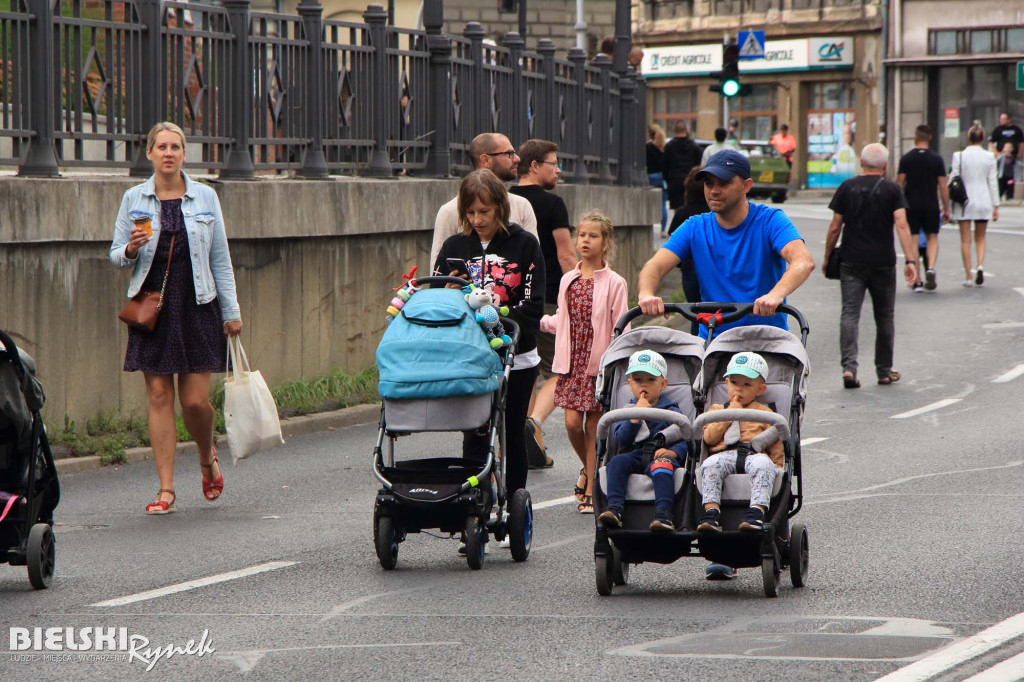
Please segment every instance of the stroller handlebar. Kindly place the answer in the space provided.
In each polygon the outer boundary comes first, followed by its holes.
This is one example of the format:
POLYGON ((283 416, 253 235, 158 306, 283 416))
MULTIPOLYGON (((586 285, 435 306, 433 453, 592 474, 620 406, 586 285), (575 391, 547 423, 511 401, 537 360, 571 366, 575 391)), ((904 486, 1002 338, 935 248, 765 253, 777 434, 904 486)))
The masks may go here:
POLYGON ((710 423, 721 422, 746 421, 763 423, 775 428, 780 440, 787 440, 790 435, 789 424, 785 417, 779 414, 763 410, 727 408, 726 409, 710 411, 697 416, 692 426, 695 432, 703 431, 704 426, 710 423))
POLYGON ((6 352, 8 357, 15 369, 17 377, 20 382, 24 381, 24 375, 28 373, 28 369, 24 364, 22 359, 20 350, 12 338, 4 331, 0 329, 0 344, 6 352))
MULTIPOLYGON (((698 316, 704 314, 713 314, 720 312, 720 320, 716 320, 716 325, 731 323, 750 315, 753 308, 753 303, 700 302, 702 303, 664 303, 665 313, 676 313, 681 315, 692 322, 698 322, 698 316)), ((786 314, 795 318, 800 328, 801 344, 806 345, 809 328, 806 318, 798 309, 788 304, 782 304, 777 308, 777 312, 786 314)), ((630 321, 644 314, 638 306, 626 311, 618 321, 614 329, 614 336, 619 336, 630 321)))
POLYGON ((690 440, 692 436, 692 428, 690 422, 686 416, 674 411, 650 407, 646 408, 629 407, 612 410, 604 414, 600 419, 597 429, 597 438, 606 438, 609 431, 614 424, 619 422, 636 419, 666 422, 672 425, 663 432, 666 437, 666 444, 673 444, 681 440, 690 440))

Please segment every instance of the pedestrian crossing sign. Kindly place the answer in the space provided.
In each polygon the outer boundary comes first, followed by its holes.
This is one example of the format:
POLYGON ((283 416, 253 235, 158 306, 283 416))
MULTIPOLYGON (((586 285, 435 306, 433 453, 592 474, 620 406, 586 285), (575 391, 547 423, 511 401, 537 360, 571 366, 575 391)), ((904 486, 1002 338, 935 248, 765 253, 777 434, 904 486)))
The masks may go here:
POLYGON ((738 31, 739 57, 741 60, 762 59, 765 57, 765 31, 738 31))

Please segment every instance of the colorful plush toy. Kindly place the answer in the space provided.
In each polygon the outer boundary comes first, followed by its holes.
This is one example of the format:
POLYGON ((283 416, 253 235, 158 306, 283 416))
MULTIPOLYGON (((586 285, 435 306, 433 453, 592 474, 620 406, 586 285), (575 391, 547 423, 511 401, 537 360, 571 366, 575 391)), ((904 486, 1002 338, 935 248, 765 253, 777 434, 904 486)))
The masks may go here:
POLYGON ((414 276, 418 266, 413 266, 410 272, 402 275, 406 282, 403 286, 394 289, 396 293, 395 297, 391 300, 387 310, 387 315, 386 320, 388 323, 396 317, 409 299, 418 289, 414 276))
POLYGON ((511 343, 511 338, 505 333, 500 321, 500 315, 508 316, 509 310, 506 306, 496 307, 491 293, 482 288, 472 287, 465 297, 471 308, 476 311, 476 321, 481 324, 489 340, 489 345, 496 350, 511 343))

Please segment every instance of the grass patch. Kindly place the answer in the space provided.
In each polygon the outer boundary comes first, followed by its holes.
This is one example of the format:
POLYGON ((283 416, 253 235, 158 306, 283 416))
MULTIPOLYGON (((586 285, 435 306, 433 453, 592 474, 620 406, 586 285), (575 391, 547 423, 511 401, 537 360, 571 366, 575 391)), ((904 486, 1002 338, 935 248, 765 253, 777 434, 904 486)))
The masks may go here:
MULTIPOLYGON (((99 411, 86 422, 84 430, 66 415, 63 429, 53 429, 47 433, 52 446, 66 450, 71 457, 98 455, 104 465, 127 462, 126 449, 150 445, 147 418, 134 411, 126 413, 119 409, 99 411)), ((355 405, 375 402, 380 399, 377 392, 378 374, 376 366, 354 373, 349 373, 339 368, 324 376, 287 383, 271 389, 281 418, 328 411, 355 405)), ((224 397, 224 384, 221 378, 211 389, 211 402, 215 409, 214 430, 217 435, 225 433, 223 409, 224 397)), ((176 429, 179 442, 193 440, 179 413, 176 417, 176 429)))

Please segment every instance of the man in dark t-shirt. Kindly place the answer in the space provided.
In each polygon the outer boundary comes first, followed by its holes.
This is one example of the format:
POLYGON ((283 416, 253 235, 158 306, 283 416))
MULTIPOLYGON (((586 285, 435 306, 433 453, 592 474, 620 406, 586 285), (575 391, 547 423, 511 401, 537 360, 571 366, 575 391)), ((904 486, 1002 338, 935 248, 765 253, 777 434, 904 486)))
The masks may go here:
POLYGON ((685 121, 679 120, 674 126, 675 136, 665 145, 663 161, 663 175, 667 187, 669 199, 669 205, 672 210, 679 208, 684 202, 684 190, 686 178, 693 167, 701 165, 702 151, 700 147, 689 135, 689 129, 685 121))
MULTIPOLYGON (((538 236, 544 261, 546 279, 545 314, 554 314, 557 308, 557 298, 562 275, 575 267, 577 261, 571 242, 571 230, 566 205, 561 197, 551 192, 556 187, 561 170, 557 157, 558 144, 546 140, 532 139, 524 143, 518 151, 520 160, 518 169, 519 184, 508 191, 529 200, 537 219, 538 236)), ((529 468, 544 468, 552 466, 553 462, 546 452, 543 439, 542 424, 554 409, 554 393, 556 377, 551 371, 555 345, 553 333, 537 332, 537 349, 540 357, 539 376, 542 382, 540 389, 532 394, 526 426, 526 442, 529 468)))
POLYGON ((909 285, 917 280, 916 251, 906 220, 906 202, 898 186, 884 177, 889 153, 883 145, 872 143, 863 148, 860 159, 864 174, 845 180, 838 188, 829 206, 834 214, 826 236, 825 259, 826 264, 842 234, 840 278, 842 306, 840 322, 840 340, 844 387, 857 389, 858 349, 857 341, 860 313, 865 293, 870 291, 876 324, 875 367, 879 385, 888 385, 900 379, 900 373, 892 368, 894 340, 894 308, 896 288, 896 255, 892 238, 894 226, 905 256, 904 276, 909 285))
POLYGON ((1000 114, 999 125, 994 128, 990 140, 993 151, 1001 152, 1006 142, 1014 142, 1014 156, 1017 160, 1021 158, 1021 146, 1024 141, 1024 131, 1019 127, 1014 124, 1009 112, 1004 112, 1000 114))
POLYGON ((933 290, 937 287, 935 269, 938 252, 938 236, 940 224, 949 221, 949 198, 945 163, 940 155, 929 149, 929 143, 932 138, 931 127, 919 124, 915 131, 915 147, 903 155, 899 163, 896 182, 903 190, 907 203, 907 220, 911 233, 916 236, 923 231, 926 239, 925 281, 921 277, 921 268, 918 268, 917 280, 911 287, 916 294, 924 289, 933 290), (940 214, 938 197, 943 205, 940 214))

